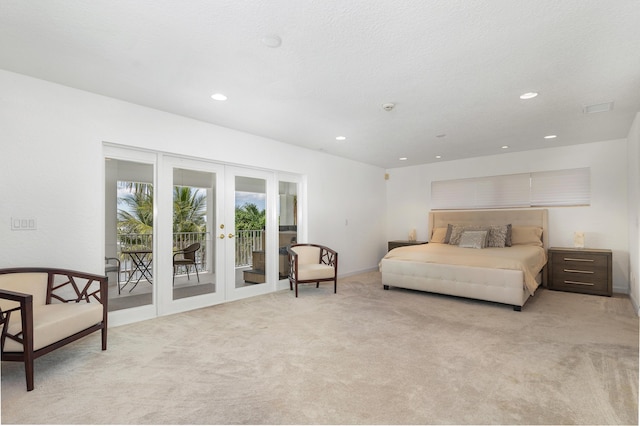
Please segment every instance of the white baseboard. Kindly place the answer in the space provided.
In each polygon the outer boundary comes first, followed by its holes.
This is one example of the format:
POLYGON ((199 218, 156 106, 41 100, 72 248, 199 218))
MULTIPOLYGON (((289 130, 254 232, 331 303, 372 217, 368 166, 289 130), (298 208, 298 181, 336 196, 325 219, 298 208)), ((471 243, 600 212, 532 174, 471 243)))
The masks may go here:
POLYGON ((363 273, 374 272, 379 270, 378 266, 370 268, 356 271, 352 271, 344 274, 338 273, 338 278, 345 278, 350 276, 357 275, 363 273))

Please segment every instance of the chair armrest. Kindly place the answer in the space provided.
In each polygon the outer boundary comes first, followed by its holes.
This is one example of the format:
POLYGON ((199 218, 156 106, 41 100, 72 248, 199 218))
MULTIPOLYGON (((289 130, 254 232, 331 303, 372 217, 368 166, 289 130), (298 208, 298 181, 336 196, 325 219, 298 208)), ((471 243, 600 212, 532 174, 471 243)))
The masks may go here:
POLYGON ((120 268, 120 264, 121 262, 119 258, 115 257, 105 257, 106 262, 109 263, 111 261, 115 261, 118 268, 120 268))
POLYGON ((286 249, 289 256, 297 257, 299 255, 293 250, 292 250, 291 246, 286 246, 286 249))
POLYGON ((289 274, 288 274, 290 278, 294 278, 297 276, 298 270, 298 253, 291 249, 290 245, 286 247, 289 263, 289 274))
POLYGON ((337 267, 338 257, 338 253, 334 250, 325 246, 319 246, 321 250, 320 259, 320 263, 335 267, 337 267))
POLYGON ((8 290, 0 289, 0 298, 3 299, 10 300, 18 302, 26 301, 29 299, 33 300, 31 299, 34 297, 30 294, 22 293, 8 290))
POLYGON ((18 302, 20 306, 3 311, 0 308, 0 323, 2 327, 0 339, 0 351, 4 352, 5 341, 7 337, 20 343, 24 346, 24 354, 32 352, 33 344, 33 295, 7 290, 0 290, 0 298, 3 299, 18 302), (12 335, 8 333, 8 328, 11 312, 20 310, 21 316, 21 329, 19 333, 12 335))

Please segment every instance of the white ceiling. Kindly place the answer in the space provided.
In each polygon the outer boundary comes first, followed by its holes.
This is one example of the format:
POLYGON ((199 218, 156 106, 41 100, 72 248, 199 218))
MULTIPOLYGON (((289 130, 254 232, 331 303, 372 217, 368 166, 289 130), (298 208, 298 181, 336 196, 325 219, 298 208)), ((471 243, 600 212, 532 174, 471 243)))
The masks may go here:
POLYGON ((640 0, 245 0, 0 0, 0 68, 282 141, 387 168, 573 144, 625 138, 640 106, 640 0), (583 106, 614 101, 611 112, 583 114, 583 106), (279 48, 266 47, 262 38, 276 35, 283 40, 279 48), (526 101, 519 99, 520 93, 538 91, 539 97, 526 101), (229 98, 223 103, 209 98, 217 91, 229 98), (381 107, 385 102, 397 104, 389 113, 381 107), (348 137, 344 142, 335 141, 338 134, 348 137), (543 139, 548 134, 559 135, 555 140, 543 139))

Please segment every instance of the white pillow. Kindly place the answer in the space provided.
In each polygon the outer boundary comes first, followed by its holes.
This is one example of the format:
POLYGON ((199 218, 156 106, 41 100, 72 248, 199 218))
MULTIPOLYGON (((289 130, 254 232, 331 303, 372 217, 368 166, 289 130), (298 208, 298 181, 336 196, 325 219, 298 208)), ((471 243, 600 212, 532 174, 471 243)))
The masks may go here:
POLYGON ((460 238, 459 247, 481 249, 486 247, 487 243, 488 231, 464 231, 460 238))

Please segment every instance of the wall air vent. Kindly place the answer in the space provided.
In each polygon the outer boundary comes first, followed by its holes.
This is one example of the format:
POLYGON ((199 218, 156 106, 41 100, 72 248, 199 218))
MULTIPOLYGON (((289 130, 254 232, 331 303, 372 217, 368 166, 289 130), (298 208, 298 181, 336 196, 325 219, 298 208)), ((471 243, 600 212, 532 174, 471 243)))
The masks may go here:
POLYGON ((583 107, 583 113, 588 114, 594 113, 607 112, 613 109, 613 101, 609 102, 597 104, 587 105, 583 107))

